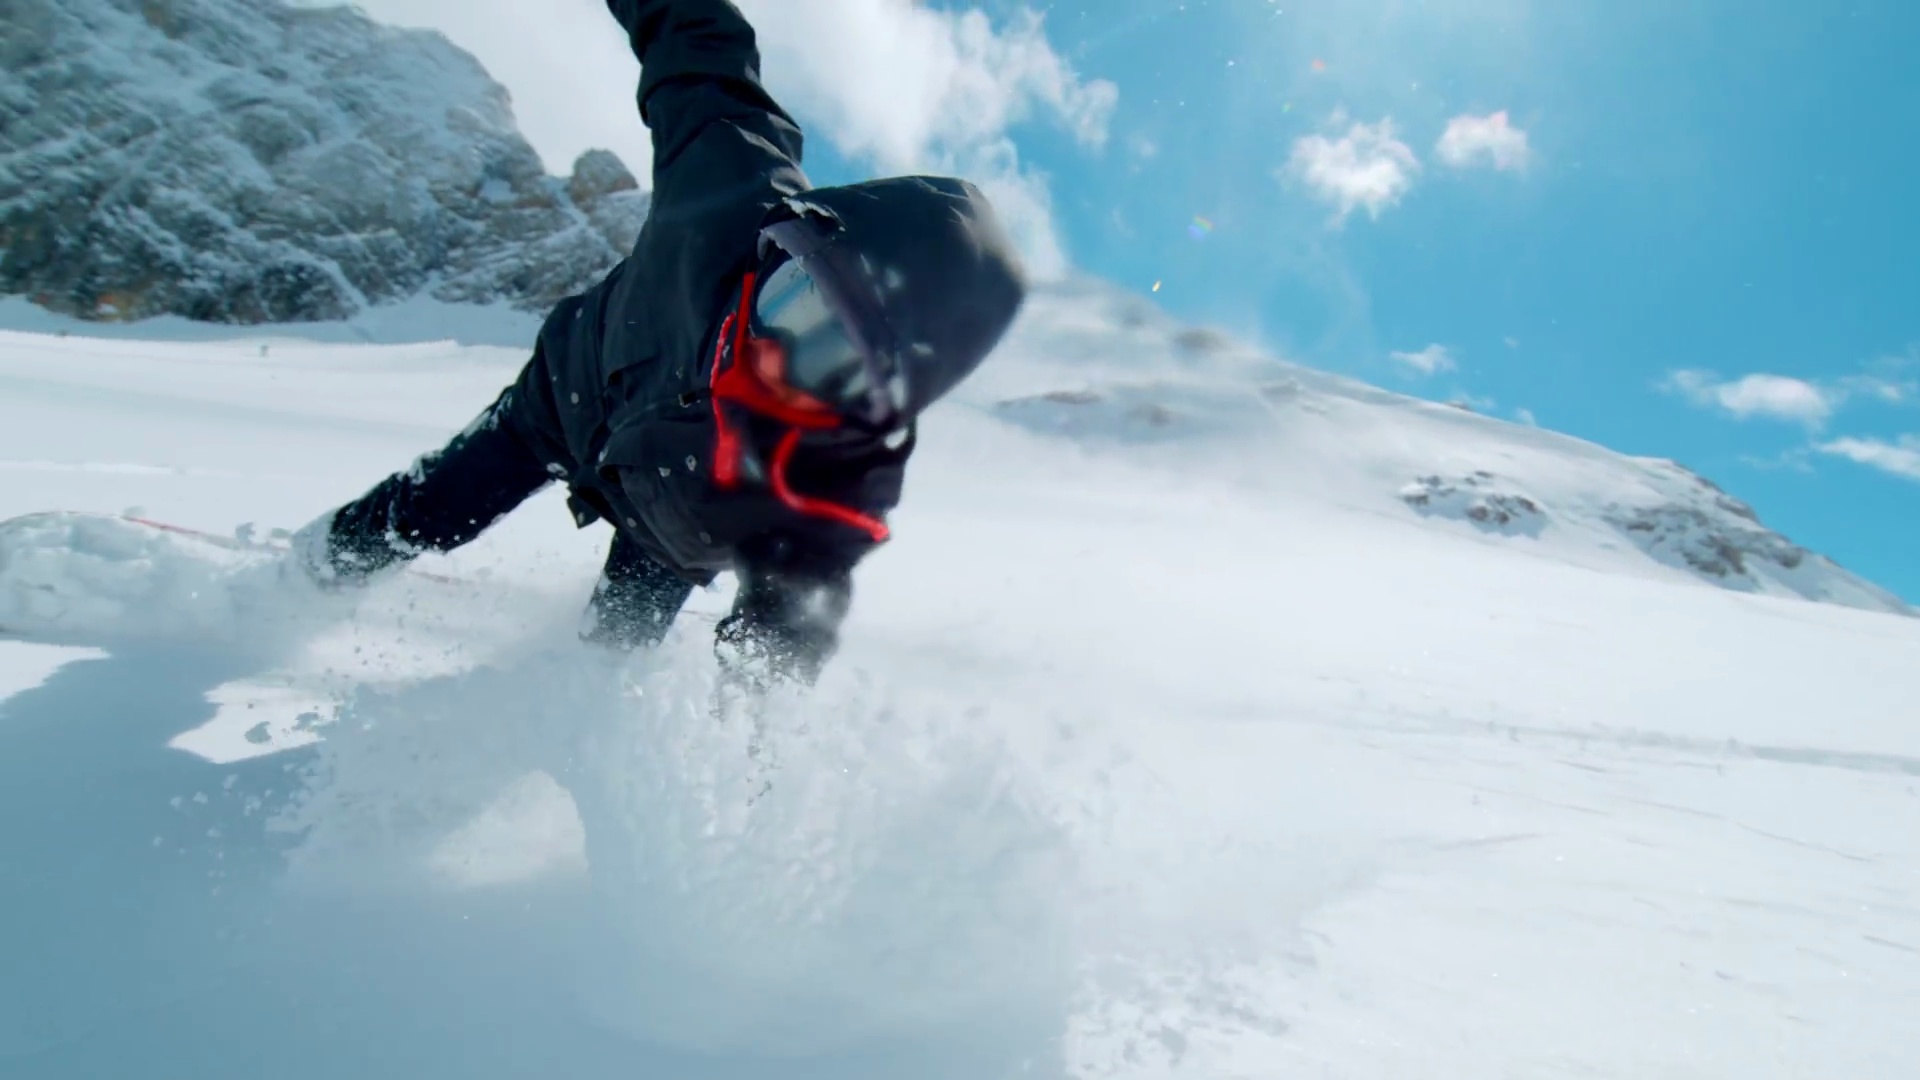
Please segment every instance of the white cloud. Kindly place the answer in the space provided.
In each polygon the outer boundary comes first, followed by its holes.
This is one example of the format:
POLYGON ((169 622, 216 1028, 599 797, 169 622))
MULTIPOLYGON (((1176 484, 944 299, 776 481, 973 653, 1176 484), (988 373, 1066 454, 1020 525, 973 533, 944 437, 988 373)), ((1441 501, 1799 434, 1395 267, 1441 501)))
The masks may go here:
MULTIPOLYGON (((736 0, 756 29, 768 86, 814 139, 825 139, 847 156, 887 173, 926 171, 960 174, 982 184, 1020 240, 1036 275, 1052 276, 1067 263, 1053 224, 1046 178, 1024 166, 1009 131, 1019 123, 1042 118, 1064 128, 1086 148, 1103 147, 1119 91, 1110 81, 1082 79, 1049 44, 1041 16, 1025 10, 997 24, 980 10, 936 11, 912 0, 736 0)), ((604 145, 622 156, 646 184, 652 161, 647 133, 632 102, 639 71, 623 35, 598 0, 563 0, 535 5, 513 0, 359 0, 379 20, 438 28, 475 55, 512 91, 522 126, 551 169, 563 172, 582 149, 604 145)))
POLYGON ((1882 439, 1847 437, 1821 444, 1816 448, 1822 453, 1843 457, 1906 479, 1920 481, 1920 436, 1907 435, 1890 442, 1882 439))
POLYGON ((1848 403, 1863 399, 1897 405, 1920 400, 1920 386, 1910 380, 1875 374, 1852 375, 1819 382, 1770 374, 1753 374, 1727 381, 1709 371, 1678 370, 1667 375, 1660 388, 1687 398, 1698 405, 1719 410, 1741 419, 1768 418, 1799 422, 1817 429, 1848 403))
MULTIPOLYGON (((1337 207, 1336 221, 1344 221, 1354 210, 1364 207, 1372 218, 1399 202, 1413 184, 1421 166, 1411 147, 1395 137, 1391 120, 1385 119, 1374 125, 1355 122, 1338 139, 1315 133, 1295 141, 1284 173, 1300 178, 1317 197, 1337 207)), ((1335 124, 1342 122, 1336 113, 1335 124)))
POLYGON ((1535 414, 1528 408, 1521 407, 1514 410, 1514 416, 1516 421, 1527 426, 1535 427, 1539 426, 1535 414))
POLYGON ((1671 373, 1662 385, 1664 389, 1681 395, 1697 405, 1720 410, 1741 419, 1766 418, 1798 422, 1814 428, 1824 424, 1838 405, 1840 396, 1805 380, 1769 374, 1752 374, 1730 381, 1721 381, 1713 373, 1696 370, 1679 370, 1671 373))
POLYGON ((1064 274, 1070 263, 1054 223, 1051 189, 1044 175, 1022 168, 1015 143, 1008 139, 997 139, 993 143, 931 158, 893 171, 926 171, 965 176, 979 184, 1019 246, 1027 271, 1036 278, 1051 279, 1064 274))
POLYGON ((1841 392, 1850 397, 1859 396, 1868 397, 1890 404, 1901 404, 1920 396, 1920 387, 1912 382, 1872 375, 1858 375, 1839 379, 1837 386, 1841 392))
POLYGON ((1763 471, 1788 471, 1804 474, 1812 474, 1814 470, 1810 462, 1812 451, 1805 447, 1795 447, 1772 456, 1742 455, 1738 459, 1748 467, 1763 471))
POLYGON ((908 0, 737 0, 758 31, 769 82, 791 91, 793 105, 818 116, 842 150, 870 157, 888 168, 909 168, 942 151, 997 142, 1012 125, 1040 114, 1065 125, 1084 145, 1102 146, 1118 93, 1112 82, 1082 80, 1049 45, 1040 15, 1024 9, 998 29, 981 10, 939 11, 908 0))
POLYGON ((1832 412, 1834 401, 1820 388, 1801 379, 1763 374, 1753 374, 1716 388, 1714 392, 1720 406, 1739 416, 1766 416, 1812 423, 1823 422, 1832 412))
POLYGON ((1423 349, 1415 352, 1395 351, 1390 354, 1391 359, 1406 366, 1423 375, 1431 375, 1441 372, 1454 371, 1457 365, 1449 350, 1445 346, 1438 344, 1431 344, 1423 349))
POLYGON ((1511 125, 1507 113, 1503 110, 1485 116, 1459 115, 1451 120, 1435 147, 1435 156, 1447 165, 1457 168, 1488 166, 1501 171, 1524 170, 1531 159, 1531 149, 1526 131, 1511 125))
POLYGON ((1046 178, 1023 166, 1010 129, 1026 121, 1042 118, 1066 129, 1086 148, 1103 147, 1119 92, 1112 82, 1082 79, 1050 45, 1041 16, 1024 8, 998 27, 981 10, 941 11, 907 0, 737 0, 758 31, 767 80, 786 105, 812 122, 844 155, 870 161, 883 172, 934 171, 957 173, 982 183, 1019 239, 1035 274, 1052 277, 1067 265, 1053 222, 1046 178))

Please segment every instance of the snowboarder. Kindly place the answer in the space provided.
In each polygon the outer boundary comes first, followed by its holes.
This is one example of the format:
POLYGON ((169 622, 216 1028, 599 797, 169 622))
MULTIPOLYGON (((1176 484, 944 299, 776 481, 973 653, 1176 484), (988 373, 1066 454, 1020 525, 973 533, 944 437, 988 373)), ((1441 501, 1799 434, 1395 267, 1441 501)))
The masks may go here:
POLYGON ((695 586, 731 569, 740 579, 736 604, 716 632, 721 657, 755 681, 778 676, 810 683, 836 648, 856 562, 889 537, 885 514, 897 504, 918 414, 975 369, 998 343, 1023 301, 1026 286, 1010 241, 982 192, 963 180, 918 175, 813 189, 801 169, 802 131, 761 84, 755 32, 730 0, 607 0, 643 66, 637 102, 654 144, 652 209, 632 253, 592 289, 561 301, 545 320, 529 363, 489 408, 447 444, 295 534, 300 566, 329 588, 357 584, 422 552, 457 549, 550 482, 567 483, 576 525, 608 520, 616 534, 588 608, 586 639, 626 649, 658 642, 695 586))

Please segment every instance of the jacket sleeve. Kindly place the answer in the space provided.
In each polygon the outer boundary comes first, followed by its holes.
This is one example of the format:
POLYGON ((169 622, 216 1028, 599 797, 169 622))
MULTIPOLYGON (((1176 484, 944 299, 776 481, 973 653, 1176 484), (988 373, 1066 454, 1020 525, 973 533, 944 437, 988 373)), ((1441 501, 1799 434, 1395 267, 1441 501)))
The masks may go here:
MULTIPOLYGON (((796 123, 762 86, 756 33, 731 0, 607 0, 609 9, 627 33, 642 70, 638 96, 640 115, 653 134, 655 188, 671 185, 699 136, 715 124, 730 123, 797 167, 802 157, 802 135, 796 123)), ((734 177, 688 177, 690 184, 723 184, 734 177)))

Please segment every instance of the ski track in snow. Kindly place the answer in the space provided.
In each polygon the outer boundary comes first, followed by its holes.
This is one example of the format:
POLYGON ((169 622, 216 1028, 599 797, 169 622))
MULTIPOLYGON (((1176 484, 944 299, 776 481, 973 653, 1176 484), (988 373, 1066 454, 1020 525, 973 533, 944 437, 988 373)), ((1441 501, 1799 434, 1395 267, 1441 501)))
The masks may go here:
MULTIPOLYGON (((1404 476, 1363 457, 1374 442, 1438 461, 1458 451, 1429 427, 1461 424, 1535 483, 1613 499, 1597 448, 1363 397, 1296 397, 1302 416, 1364 424, 1366 446, 1303 422, 1269 444, 1248 415, 1201 439, 1052 435, 996 408, 1041 362, 1018 341, 968 398, 929 418, 894 542, 864 567, 844 653, 815 693, 770 702, 760 732, 711 717, 707 631, 727 592, 702 592, 661 651, 621 663, 571 638, 606 535, 573 529, 550 491, 456 556, 426 560, 468 585, 403 576, 370 591, 351 617, 285 586, 263 560, 93 517, 0 525, 0 530, 0 1072, 21 1077, 986 1077, 1909 1077, 1920 1050, 1920 621, 1702 585, 1570 522, 1498 539, 1399 505, 1404 476)), ((216 532, 297 526, 460 428, 512 374, 517 351, 430 344, 116 340, 1 333, 0 395, 0 517, 56 509, 147 515, 216 532)), ((1095 315, 1067 306, 1059 333, 1106 332, 1095 315)), ((1873 598, 1837 578, 1836 597, 1873 598)))

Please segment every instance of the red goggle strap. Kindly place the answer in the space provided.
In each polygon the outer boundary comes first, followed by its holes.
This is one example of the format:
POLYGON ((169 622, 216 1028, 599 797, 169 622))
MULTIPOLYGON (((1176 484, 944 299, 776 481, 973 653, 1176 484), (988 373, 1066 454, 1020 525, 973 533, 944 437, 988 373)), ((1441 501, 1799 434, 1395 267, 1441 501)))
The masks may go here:
POLYGON ((735 312, 728 315, 717 338, 710 380, 710 398, 716 426, 716 443, 714 459, 714 480, 723 491, 733 490, 740 482, 744 445, 740 434, 728 421, 722 408, 723 386, 722 360, 727 354, 729 333, 733 335, 732 352, 734 367, 738 366, 744 353, 748 322, 746 315, 757 276, 749 272, 743 280, 741 300, 735 312))
POLYGON ((887 542, 891 534, 888 526, 877 518, 844 505, 799 494, 790 487, 787 478, 787 468, 803 434, 799 428, 788 429, 777 446, 770 470, 771 486, 777 499, 788 508, 804 515, 840 523, 865 532, 875 544, 887 542))
POLYGON ((769 483, 776 498, 786 507, 805 516, 837 522, 865 532, 875 543, 885 543, 891 535, 888 526, 877 518, 836 502, 805 496, 791 489, 786 472, 805 430, 818 430, 840 426, 839 417, 793 412, 759 386, 750 372, 741 369, 749 335, 749 309, 757 276, 751 272, 744 277, 740 304, 722 325, 716 344, 709 384, 716 431, 713 480, 725 492, 739 487, 745 450, 743 435, 728 421, 722 401, 731 401, 768 411, 791 426, 778 443, 769 470, 769 483), (723 370, 730 334, 732 364, 723 370))

